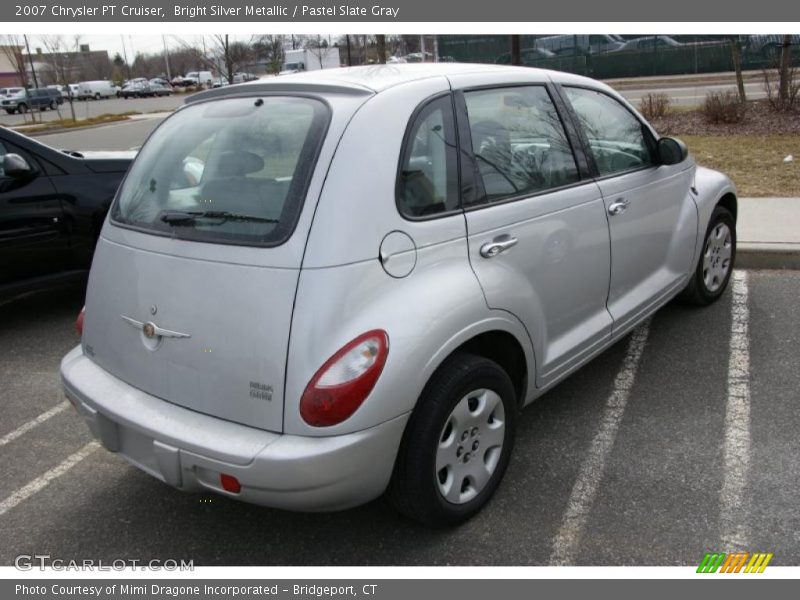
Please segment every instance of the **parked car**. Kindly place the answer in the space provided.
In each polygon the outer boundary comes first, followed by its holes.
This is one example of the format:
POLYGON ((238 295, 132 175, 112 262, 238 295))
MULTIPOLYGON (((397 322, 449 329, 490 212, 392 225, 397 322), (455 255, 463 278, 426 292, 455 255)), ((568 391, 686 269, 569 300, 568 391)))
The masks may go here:
POLYGON ((153 132, 141 149, 117 195, 94 255, 79 345, 61 361, 65 392, 105 447, 168 484, 184 490, 206 490, 258 504, 298 510, 338 510, 368 501, 385 492, 403 513, 430 524, 457 523, 476 513, 494 493, 509 462, 518 410, 617 341, 679 293, 700 306, 716 301, 726 288, 735 256, 737 199, 733 183, 723 174, 697 166, 681 141, 659 136, 625 99, 604 83, 566 73, 493 65, 429 64, 377 66, 273 78, 194 94, 153 132))
MULTIPOLYGON (((751 54, 756 54, 763 58, 772 59, 779 57, 784 40, 785 35, 749 35, 745 37, 745 51, 751 54)), ((800 34, 790 36, 790 43, 795 51, 800 45, 800 34)))
POLYGON ((112 82, 105 80, 98 80, 94 81, 86 81, 78 83, 78 99, 95 99, 93 100, 107 99, 116 96, 117 91, 112 82))
POLYGON ((669 36, 663 35, 658 35, 654 36, 644 36, 627 40, 616 50, 621 51, 635 51, 660 50, 674 48, 679 48, 685 45, 669 36))
POLYGON ((163 78, 157 77, 156 78, 152 78, 148 81, 151 85, 156 84, 161 85, 167 87, 171 87, 171 85, 169 81, 163 78))
POLYGON ((59 151, 6 128, 0 127, 0 297, 4 300, 17 295, 52 286, 86 280, 94 247, 103 221, 116 189, 135 153, 83 153, 59 151))
POLYGON ((161 84, 151 82, 149 85, 149 95, 154 96, 170 96, 173 92, 171 86, 165 86, 161 84))
MULTIPOLYGON (((536 47, 533 47, 520 50, 520 57, 523 65, 527 65, 537 62, 535 61, 556 57, 555 53, 545 49, 536 47)), ((512 59, 510 51, 499 56, 495 61, 496 64, 511 64, 512 59)))
POLYGON ((136 81, 134 82, 130 82, 124 85, 117 94, 117 96, 125 99, 133 97, 134 98, 146 97, 152 95, 152 87, 149 82, 136 81))
POLYGON ((70 88, 66 85, 62 85, 55 84, 46 86, 48 89, 52 89, 58 91, 61 97, 62 102, 70 97, 70 88))
POLYGON ((34 88, 26 89, 17 87, 18 91, 14 95, 10 94, 0 99, 0 105, 8 114, 23 113, 30 109, 37 109, 42 112, 47 109, 56 110, 58 105, 63 103, 63 98, 58 90, 47 88, 34 88))
POLYGON ((9 87, 7 88, 0 88, 0 98, 11 95, 15 95, 20 93, 26 88, 20 87, 9 87))
POLYGON ((212 87, 214 78, 210 71, 194 71, 192 72, 188 72, 183 79, 182 85, 187 86, 199 86, 212 87))
POLYGON ((625 41, 618 36, 607 34, 579 34, 577 35, 558 35, 542 37, 535 40, 535 46, 549 51, 561 56, 570 56, 578 54, 592 54, 610 52, 619 49, 625 41))

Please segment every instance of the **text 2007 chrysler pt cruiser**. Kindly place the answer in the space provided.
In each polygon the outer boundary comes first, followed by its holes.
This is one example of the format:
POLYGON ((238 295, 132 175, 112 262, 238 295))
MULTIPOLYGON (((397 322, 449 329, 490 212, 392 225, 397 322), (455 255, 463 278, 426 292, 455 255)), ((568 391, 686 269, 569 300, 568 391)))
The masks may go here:
POLYGON ((335 510, 363 503, 387 491, 402 512, 431 524, 454 523, 475 514, 494 492, 510 459, 518 410, 603 350, 679 293, 700 305, 716 301, 728 283, 734 260, 737 201, 734 186, 724 175, 697 167, 680 141, 659 137, 628 103, 606 85, 574 75, 523 68, 449 64, 370 67, 310 73, 197 93, 147 139, 117 195, 96 248, 84 311, 79 318, 83 342, 62 360, 65 391, 103 445, 164 482, 184 490, 205 489, 258 504, 298 510, 335 510))

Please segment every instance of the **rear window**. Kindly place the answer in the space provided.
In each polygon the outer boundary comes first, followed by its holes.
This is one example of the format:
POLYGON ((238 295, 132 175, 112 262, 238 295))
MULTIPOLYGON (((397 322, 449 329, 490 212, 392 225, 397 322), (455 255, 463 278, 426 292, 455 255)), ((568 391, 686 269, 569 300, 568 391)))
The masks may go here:
POLYGON ((322 101, 305 97, 267 96, 224 99, 188 106, 167 119, 149 138, 134 162, 112 208, 111 218, 115 223, 157 234, 204 242, 272 246, 285 242, 294 230, 329 120, 329 110, 322 101))

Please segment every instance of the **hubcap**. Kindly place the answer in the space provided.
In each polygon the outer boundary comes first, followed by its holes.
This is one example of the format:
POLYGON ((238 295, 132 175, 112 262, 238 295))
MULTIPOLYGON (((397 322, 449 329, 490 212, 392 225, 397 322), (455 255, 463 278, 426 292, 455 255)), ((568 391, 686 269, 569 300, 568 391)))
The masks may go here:
POLYGON ((461 505, 471 500, 483 490, 497 467, 501 455, 505 434, 505 417, 503 404, 499 395, 491 390, 479 389, 466 394, 455 406, 441 431, 436 455, 435 476, 439 491, 448 502, 461 505))
POLYGON ((728 225, 719 222, 712 230, 707 238, 703 260, 703 277, 706 288, 711 292, 716 292, 723 284, 731 267, 732 245, 732 235, 728 225))

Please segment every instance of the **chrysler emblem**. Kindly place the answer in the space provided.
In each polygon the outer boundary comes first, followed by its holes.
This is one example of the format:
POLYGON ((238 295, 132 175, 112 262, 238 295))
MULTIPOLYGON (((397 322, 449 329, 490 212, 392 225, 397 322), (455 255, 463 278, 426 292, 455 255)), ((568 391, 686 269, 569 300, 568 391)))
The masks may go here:
POLYGON ((126 322, 135 328, 140 330, 145 337, 149 339, 166 337, 175 338, 191 338, 190 334, 170 330, 162 328, 151 322, 143 323, 125 315, 121 315, 121 318, 126 322))

